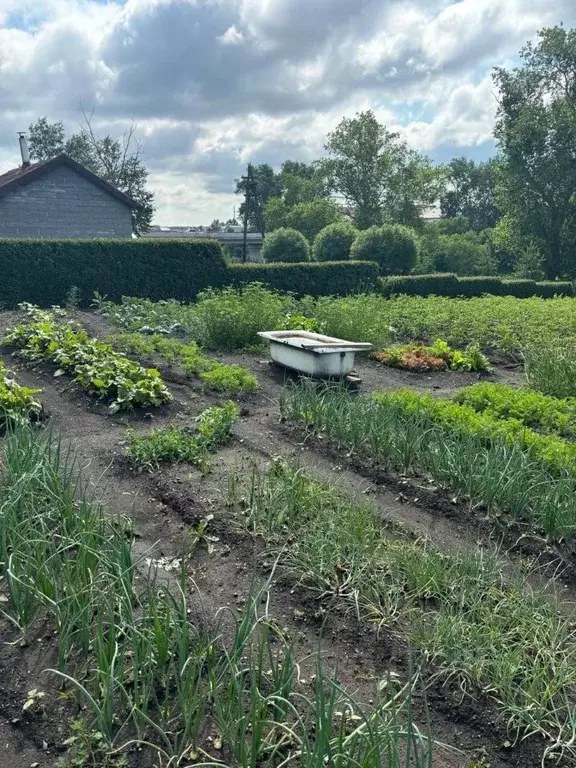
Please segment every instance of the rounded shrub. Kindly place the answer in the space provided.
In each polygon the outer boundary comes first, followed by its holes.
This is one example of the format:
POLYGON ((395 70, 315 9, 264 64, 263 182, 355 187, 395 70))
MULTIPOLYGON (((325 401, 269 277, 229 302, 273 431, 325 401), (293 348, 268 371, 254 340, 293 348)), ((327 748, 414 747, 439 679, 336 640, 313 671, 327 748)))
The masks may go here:
POLYGON ((310 260, 310 250, 308 242, 302 233, 294 229, 286 228, 280 228, 266 235, 262 248, 262 255, 266 263, 275 262, 280 262, 284 263, 293 262, 306 262, 310 260))
POLYGON ((316 261, 343 261, 349 259, 351 247, 358 235, 358 231, 350 222, 335 222, 322 229, 315 238, 313 248, 313 256, 316 261))
POLYGON ((351 248, 350 257, 356 260, 374 261, 378 263, 382 274, 386 275, 403 274, 409 273, 415 265, 417 260, 418 251, 416 234, 409 228, 402 225, 385 225, 380 227, 374 226, 359 233, 351 248))

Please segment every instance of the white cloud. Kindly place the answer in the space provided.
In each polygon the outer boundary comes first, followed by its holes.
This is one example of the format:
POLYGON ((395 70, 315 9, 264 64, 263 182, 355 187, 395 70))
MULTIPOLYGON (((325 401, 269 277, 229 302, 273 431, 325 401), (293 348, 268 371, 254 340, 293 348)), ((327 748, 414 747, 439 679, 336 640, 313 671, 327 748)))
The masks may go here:
POLYGON ((311 160, 321 153, 325 136, 343 116, 368 107, 415 146, 426 151, 452 146, 456 154, 490 141, 495 106, 490 75, 491 67, 512 60, 521 45, 543 26, 556 23, 576 24, 576 10, 571 0, 507 0, 462 0, 452 3, 441 0, 263 0, 118 0, 104 3, 96 0, 0 0, 0 170, 18 161, 16 134, 39 116, 62 121, 73 131, 81 120, 80 105, 94 109, 99 128, 119 134, 136 118, 159 209, 158 219, 165 223, 191 223, 230 216, 234 179, 248 160, 277 164, 287 158, 311 160))

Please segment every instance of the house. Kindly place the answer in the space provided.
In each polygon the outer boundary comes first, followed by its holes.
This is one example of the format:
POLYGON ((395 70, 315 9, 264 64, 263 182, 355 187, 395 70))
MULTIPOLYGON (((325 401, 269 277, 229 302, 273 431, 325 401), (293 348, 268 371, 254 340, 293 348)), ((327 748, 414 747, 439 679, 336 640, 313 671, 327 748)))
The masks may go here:
POLYGON ((139 206, 134 200, 65 154, 46 161, 31 163, 25 137, 21 134, 20 143, 23 165, 0 176, 0 237, 67 238, 131 238, 133 230, 132 221, 132 211, 139 206))
MULTIPOLYGON (((240 231, 228 232, 215 232, 201 231, 191 228, 169 227, 154 227, 143 236, 152 239, 179 238, 208 238, 217 240, 225 247, 228 253, 234 261, 240 261, 242 257, 243 241, 243 232, 241 227, 236 227, 240 231)), ((249 232, 247 236, 247 261, 259 263, 263 261, 261 253, 263 238, 260 233, 249 232)))

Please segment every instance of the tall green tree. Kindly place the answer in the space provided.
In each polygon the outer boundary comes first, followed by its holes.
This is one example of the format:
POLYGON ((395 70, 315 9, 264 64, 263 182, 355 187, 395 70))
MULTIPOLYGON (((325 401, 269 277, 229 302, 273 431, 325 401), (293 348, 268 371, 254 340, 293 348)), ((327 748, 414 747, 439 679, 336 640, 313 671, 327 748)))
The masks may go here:
MULTIPOLYGON (((266 230, 264 215, 264 210, 269 198, 281 196, 282 189, 279 176, 269 164, 252 165, 252 190, 250 190, 251 198, 248 214, 248 226, 251 231, 265 234, 266 230)), ((248 185, 246 175, 236 181, 235 194, 246 195, 248 185)), ((239 207, 239 219, 244 220, 246 203, 244 200, 239 207)))
POLYGON ((148 173, 141 161, 141 146, 135 138, 133 125, 121 139, 115 139, 108 135, 99 138, 93 129, 91 116, 84 114, 84 125, 79 132, 67 136, 62 122, 50 123, 46 117, 42 117, 29 126, 29 146, 31 159, 41 161, 48 160, 64 152, 97 175, 134 199, 141 206, 133 212, 133 226, 135 234, 142 234, 149 230, 154 212, 154 194, 146 188, 148 173))
POLYGON ((372 111, 360 112, 353 118, 344 118, 334 131, 328 135, 325 147, 328 156, 323 165, 328 181, 329 189, 343 198, 353 214, 356 225, 360 228, 366 228, 388 221, 414 225, 418 222, 421 210, 436 200, 440 190, 441 170, 433 168, 427 157, 408 148, 407 144, 399 139, 399 135, 388 131, 384 125, 380 124, 372 111))
POLYGON ((496 204, 495 195, 496 173, 497 162, 494 158, 486 162, 476 162, 465 157, 459 157, 453 159, 446 167, 446 187, 440 198, 441 213, 443 217, 467 217, 471 229, 480 230, 494 227, 498 221, 499 213, 496 204))
POLYGON ((549 278, 565 273, 576 275, 575 251, 576 245, 576 31, 559 26, 542 30, 536 45, 528 44, 521 50, 522 65, 512 70, 497 67, 493 77, 499 90, 499 105, 494 133, 502 154, 502 161, 498 170, 496 190, 498 205, 516 231, 539 247, 544 256, 544 268, 549 278))

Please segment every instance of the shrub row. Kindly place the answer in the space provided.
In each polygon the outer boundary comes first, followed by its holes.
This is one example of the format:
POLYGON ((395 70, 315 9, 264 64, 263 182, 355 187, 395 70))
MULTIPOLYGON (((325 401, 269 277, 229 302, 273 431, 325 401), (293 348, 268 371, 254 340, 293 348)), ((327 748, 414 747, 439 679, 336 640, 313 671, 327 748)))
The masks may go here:
POLYGON ((11 308, 24 301, 46 307, 62 303, 71 287, 78 287, 80 304, 88 305, 94 292, 98 291, 117 301, 124 295, 145 296, 154 300, 173 298, 184 300, 194 299, 198 292, 208 286, 221 286, 227 283, 227 268, 220 244, 206 240, 54 240, 0 239, 0 303, 11 308))
POLYGON ((254 265, 227 265, 219 243, 205 240, 62 240, 0 239, 0 305, 11 308, 24 301, 46 307, 62 303, 73 285, 78 289, 78 301, 83 306, 87 306, 96 290, 114 301, 119 301, 123 295, 144 296, 155 301, 170 298, 185 301, 193 301, 199 292, 209 287, 237 286, 258 280, 277 290, 312 295, 346 294, 377 289, 378 269, 377 264, 365 262, 336 262, 254 265))
POLYGON ((283 264, 283 263, 233 265, 229 267, 230 280, 231 284, 238 287, 254 282, 260 282, 275 290, 291 292, 300 295, 320 296, 325 295, 342 295, 354 293, 375 291, 378 284, 378 267, 376 263, 359 261, 351 262, 336 262, 283 264))
POLYGON ((534 296, 545 298, 550 298, 556 295, 565 295, 572 296, 574 292, 572 283, 568 281, 549 281, 537 282, 533 280, 508 279, 492 276, 459 277, 451 273, 437 273, 439 274, 395 276, 380 279, 381 290, 384 295, 388 296, 401 294, 422 296, 433 295, 455 297, 459 296, 468 297, 479 296, 483 294, 500 295, 508 295, 520 298, 526 298, 534 296))

